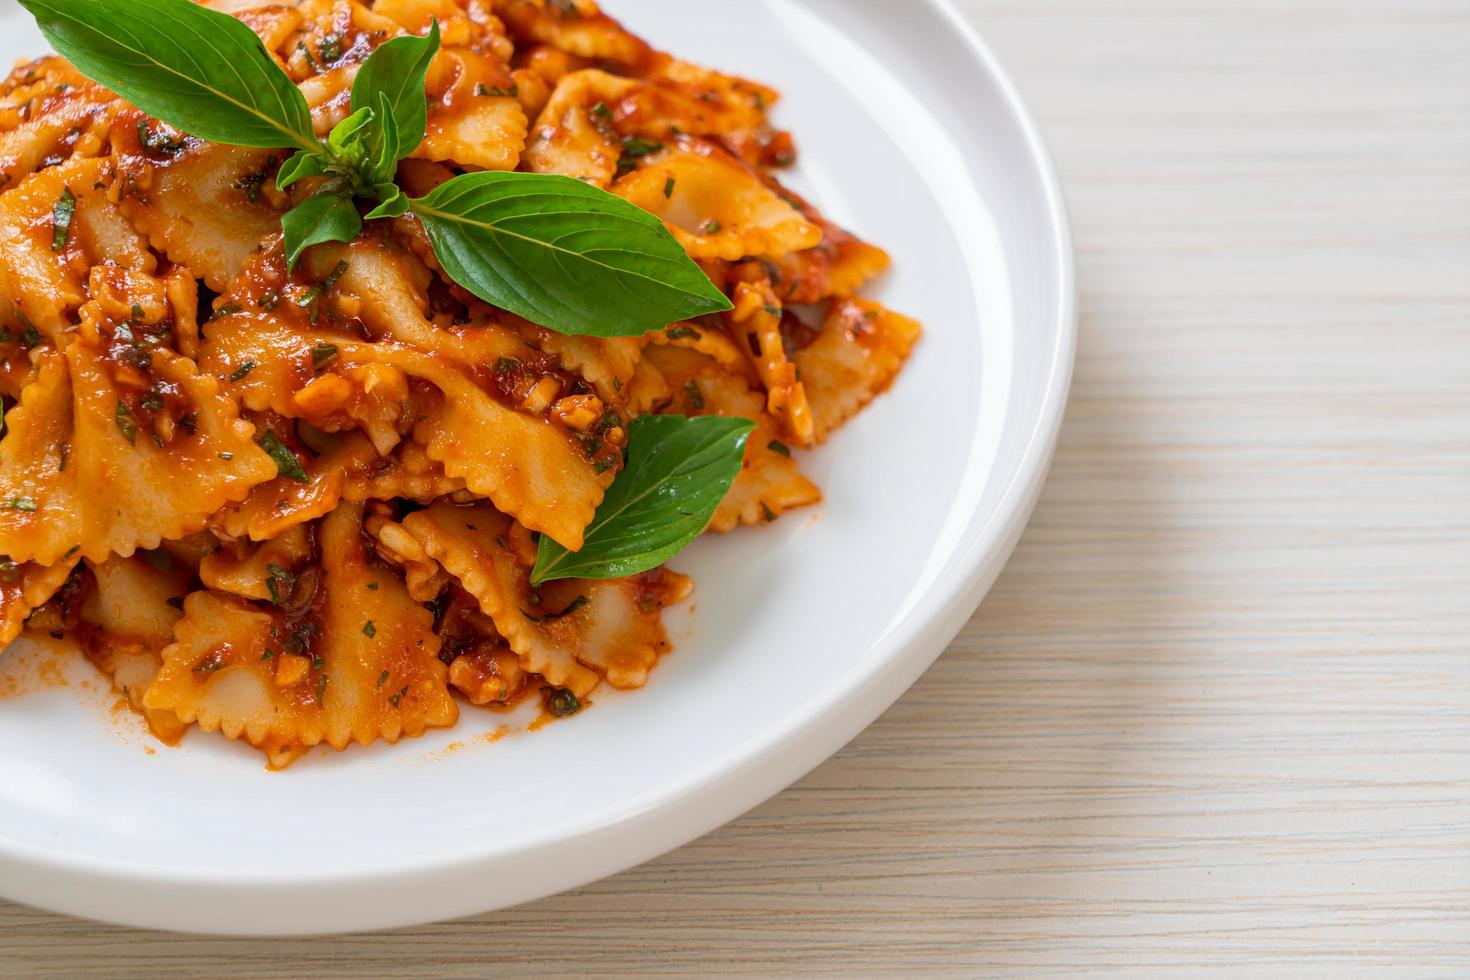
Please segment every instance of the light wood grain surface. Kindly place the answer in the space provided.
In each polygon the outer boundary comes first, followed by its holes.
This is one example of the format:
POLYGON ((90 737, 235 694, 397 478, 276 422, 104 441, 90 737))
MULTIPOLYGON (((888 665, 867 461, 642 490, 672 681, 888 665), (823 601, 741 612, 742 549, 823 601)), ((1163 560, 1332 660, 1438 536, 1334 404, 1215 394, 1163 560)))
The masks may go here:
POLYGON ((208 940, 101 927, 0 903, 0 976, 468 976, 540 974, 980 974, 1159 973, 1467 975, 1470 971, 1470 0, 967 0, 965 6, 1011 68, 1049 135, 1074 204, 1084 325, 1075 393, 1053 475, 1029 533, 992 595, 942 661, 870 731, 800 784, 726 828, 657 862, 575 893, 465 922, 361 937, 280 942, 208 940))

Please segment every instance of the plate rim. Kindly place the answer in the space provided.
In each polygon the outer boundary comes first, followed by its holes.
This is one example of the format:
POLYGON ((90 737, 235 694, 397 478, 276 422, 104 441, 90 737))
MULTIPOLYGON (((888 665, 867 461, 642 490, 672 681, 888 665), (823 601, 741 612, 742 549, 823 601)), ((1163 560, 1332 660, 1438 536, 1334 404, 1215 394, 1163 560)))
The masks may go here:
POLYGON ((761 804, 821 765, 892 706, 949 646, 1009 560, 1031 516, 1050 468, 1071 388, 1078 334, 1074 244, 1064 189, 1043 135, 1007 70, 954 0, 923 0, 945 21, 991 80, 1017 126, 1048 215, 1047 236, 1056 259, 1056 342, 1035 421, 1024 439, 1012 479, 999 498, 988 525, 950 559, 958 571, 948 588, 935 587, 876 649, 864 674, 839 692, 849 705, 838 718, 831 700, 765 730, 693 775, 623 804, 614 819, 571 830, 554 842, 532 841, 510 851, 487 849, 451 860, 422 861, 401 869, 236 879, 207 870, 187 875, 120 859, 101 859, 33 848, 18 854, 0 839, 0 869, 4 896, 36 907, 136 927, 221 935, 276 936, 353 932, 414 925, 510 907, 583 886, 652 860, 711 832, 761 804), (226 888, 236 892, 230 908, 249 909, 284 887, 294 888, 303 899, 328 903, 305 925, 258 925, 244 913, 223 920, 218 912, 186 912, 226 888), (489 905, 469 883, 495 869, 531 868, 548 849, 601 851, 604 857, 524 880, 489 905), (370 882, 380 889, 412 888, 437 891, 437 901, 408 913, 401 905, 375 906, 369 914, 342 896, 370 882), (164 904, 181 911, 182 919, 161 924, 162 915, 131 911, 164 904), (50 886, 12 889, 13 881, 48 877, 50 886), (150 889, 169 900, 137 901, 137 891, 150 889))

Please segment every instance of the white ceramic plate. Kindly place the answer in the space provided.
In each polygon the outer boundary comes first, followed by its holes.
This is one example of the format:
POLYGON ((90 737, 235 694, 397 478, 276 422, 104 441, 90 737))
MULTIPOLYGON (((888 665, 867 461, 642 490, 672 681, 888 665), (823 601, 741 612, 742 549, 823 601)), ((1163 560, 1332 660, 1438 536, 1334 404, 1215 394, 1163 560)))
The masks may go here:
MULTIPOLYGON (((484 743, 499 719, 469 708, 454 731, 391 746, 309 755, 284 774, 266 773, 257 752, 196 732, 178 750, 152 746, 131 718, 108 713, 104 691, 73 686, 0 701, 0 895, 67 913, 156 928, 246 934, 286 934, 390 927, 469 914, 541 897, 631 867, 718 827, 796 780, 873 722, 945 648, 998 573, 1020 534, 1044 478, 1068 389, 1075 333, 1070 247, 1061 193, 1032 123, 994 59, 943 0, 606 0, 606 7, 662 49, 774 84, 785 93, 777 121, 796 132, 803 156, 797 183, 837 220, 894 252, 896 265, 873 294, 924 322, 928 333, 895 389, 805 463, 828 496, 824 507, 766 529, 702 542, 675 563, 698 582, 696 609, 645 691, 606 696, 574 720, 484 743)), ((0 55, 38 53, 41 41, 13 0, 0 0, 0 55)))

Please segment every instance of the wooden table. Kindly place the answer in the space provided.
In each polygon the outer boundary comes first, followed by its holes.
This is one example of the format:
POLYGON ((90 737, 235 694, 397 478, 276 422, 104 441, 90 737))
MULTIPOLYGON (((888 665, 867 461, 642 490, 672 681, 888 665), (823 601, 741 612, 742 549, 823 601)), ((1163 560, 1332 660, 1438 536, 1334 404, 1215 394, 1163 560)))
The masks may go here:
POLYGON ((870 731, 800 784, 721 831, 654 863, 576 893, 465 922, 364 937, 277 942, 203 940, 97 926, 15 907, 0 907, 0 975, 289 977, 608 973, 830 974, 1151 972, 1352 973, 1390 967, 1417 976, 1470 972, 1470 0, 968 0, 965 4, 1016 76, 1052 140, 1075 210, 1084 324, 1075 393, 1053 475, 1030 531, 992 595, 944 659, 870 731))

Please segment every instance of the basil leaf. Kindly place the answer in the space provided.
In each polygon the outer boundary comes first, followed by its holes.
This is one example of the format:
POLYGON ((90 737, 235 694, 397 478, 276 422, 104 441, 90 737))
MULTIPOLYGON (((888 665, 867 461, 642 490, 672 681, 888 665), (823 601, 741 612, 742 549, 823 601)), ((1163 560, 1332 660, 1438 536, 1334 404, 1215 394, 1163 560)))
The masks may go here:
POLYGON ((379 106, 375 113, 377 124, 367 138, 371 163, 370 176, 376 184, 392 184, 397 175, 398 163, 403 157, 401 134, 386 93, 379 96, 379 106))
POLYGON ((361 230, 363 221, 352 198, 344 193, 327 191, 315 195, 285 214, 282 219, 288 270, 293 269, 306 247, 327 242, 351 242, 361 230))
POLYGON ((401 189, 394 184, 388 183, 377 185, 373 191, 382 202, 365 216, 369 220, 381 218, 397 218, 408 211, 410 202, 401 189))
POLYGON ((291 146, 307 149, 317 148, 310 112, 302 92, 271 58, 254 32, 241 21, 186 0, 21 0, 53 47, 75 65, 82 74, 110 88, 142 110, 194 136, 214 142, 264 148, 291 146))
POLYGON ((488 302, 558 332, 599 336, 633 336, 701 315, 731 309, 731 303, 692 260, 658 218, 608 192, 565 176, 491 171, 458 175, 411 204, 411 210, 422 222, 441 265, 453 280, 488 302))
POLYGON ((674 557, 703 532, 741 470, 746 443, 756 424, 746 419, 721 417, 642 416, 630 423, 627 467, 616 478, 586 531, 584 547, 573 553, 542 534, 532 584, 567 578, 620 578, 652 569, 674 557))
POLYGON ((322 152, 301 150, 291 157, 281 166, 277 176, 277 188, 284 191, 301 179, 325 175, 328 171, 331 162, 322 152))
MULTIPOLYGON (((413 152, 423 140, 427 123, 426 73, 433 58, 440 48, 440 28, 435 19, 427 37, 402 36, 391 39, 379 46, 361 66, 355 80, 351 97, 351 110, 355 112, 365 108, 380 109, 385 99, 402 140, 392 164, 413 152)), ((391 171, 383 180, 392 179, 391 171)))

